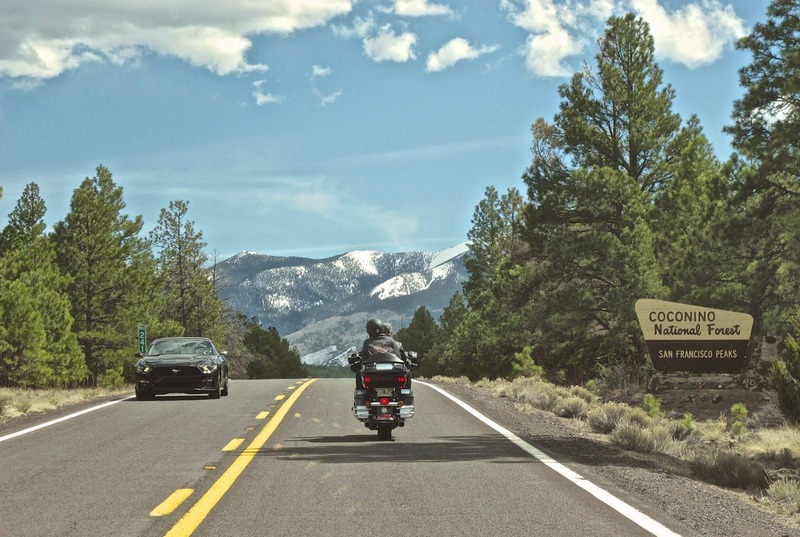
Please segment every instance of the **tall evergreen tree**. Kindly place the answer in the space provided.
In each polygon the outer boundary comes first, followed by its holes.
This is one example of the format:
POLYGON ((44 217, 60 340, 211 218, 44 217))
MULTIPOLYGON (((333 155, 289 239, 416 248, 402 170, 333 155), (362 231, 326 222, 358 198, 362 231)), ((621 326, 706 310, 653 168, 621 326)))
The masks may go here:
POLYGON ((208 259, 202 249, 207 245, 202 240, 202 232, 195 230, 193 221, 187 219, 188 203, 180 200, 170 202, 168 209, 162 209, 157 226, 150 232, 150 240, 158 250, 158 263, 161 282, 166 299, 164 315, 179 322, 185 335, 203 336, 218 340, 222 339, 224 332, 222 325, 222 305, 215 292, 214 280, 210 278, 205 266, 208 259))
POLYGON ((132 219, 122 213, 125 207, 122 188, 114 182, 111 172, 105 166, 97 166, 95 177, 85 179, 74 192, 67 217, 54 226, 54 243, 56 248, 58 265, 71 279, 68 290, 75 322, 74 327, 93 384, 122 382, 123 365, 131 360, 136 341, 137 325, 147 320, 156 325, 155 314, 149 310, 157 296, 150 285, 154 278, 149 244, 139 236, 143 223, 140 215, 132 219))
POLYGON ((289 341, 281 337, 275 327, 269 327, 266 331, 253 319, 248 324, 244 339, 244 343, 248 350, 253 354, 253 358, 246 364, 247 378, 294 378, 303 377, 307 374, 300 360, 300 355, 296 348, 290 346, 289 341))
POLYGON ((684 156, 691 136, 682 135, 681 118, 671 110, 674 93, 670 86, 664 86, 662 71, 654 61, 654 45, 647 23, 631 15, 609 18, 606 32, 599 43, 596 74, 587 67, 559 89, 562 101, 553 125, 539 119, 534 125, 533 161, 524 176, 530 202, 525 231, 533 259, 528 277, 531 293, 525 317, 534 334, 533 358, 551 371, 562 370, 570 377, 585 378, 597 367, 615 360, 640 361, 646 357, 633 306, 638 298, 659 298, 667 296, 658 259, 659 232, 654 205, 657 197, 671 189, 678 173, 690 182, 695 160, 684 156), (676 162, 689 169, 688 175, 676 162))
POLYGON ((420 375, 425 375, 426 369, 424 365, 428 358, 431 349, 435 343, 438 337, 438 325, 429 310, 423 305, 416 309, 409 326, 401 328, 395 335, 395 338, 402 343, 405 350, 416 351, 421 368, 416 373, 420 375))
POLYGON ((31 386, 65 385, 85 379, 87 372, 75 335, 72 331, 73 319, 70 313, 70 303, 66 291, 68 279, 61 274, 56 264, 54 247, 44 234, 46 206, 35 183, 30 183, 25 188, 14 210, 9 216, 8 224, 1 233, 4 252, 0 262, 0 280, 7 282, 3 288, 4 292, 19 295, 17 301, 10 297, 5 303, 5 316, 26 318, 27 322, 6 331, 5 347, 13 350, 17 371, 1 375, 7 380, 13 377, 20 383, 31 386))
POLYGON ((752 32, 737 44, 740 49, 749 51, 753 57, 752 62, 740 70, 740 82, 745 91, 743 97, 734 103, 734 124, 726 129, 733 137, 733 146, 747 159, 749 168, 738 176, 737 189, 742 228, 730 228, 741 240, 743 256, 749 257, 741 278, 746 288, 747 311, 756 317, 755 332, 781 333, 792 329, 787 317, 797 313, 800 296, 800 181, 800 143, 797 138, 800 121, 800 66, 798 59, 798 35, 800 31, 800 5, 794 0, 775 0, 768 6, 766 22, 755 24, 752 32))

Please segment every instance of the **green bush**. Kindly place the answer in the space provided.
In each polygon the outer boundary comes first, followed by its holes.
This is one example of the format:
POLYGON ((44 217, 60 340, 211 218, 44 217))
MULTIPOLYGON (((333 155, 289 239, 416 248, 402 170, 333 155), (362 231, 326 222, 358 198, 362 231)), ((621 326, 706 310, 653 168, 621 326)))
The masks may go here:
POLYGON ((684 440, 693 434, 696 429, 696 425, 694 420, 694 416, 689 412, 685 412, 681 420, 677 421, 671 422, 671 434, 673 439, 678 440, 684 440))
POLYGON ((657 397, 652 394, 648 393, 644 395, 643 402, 644 408, 648 415, 652 417, 661 417, 665 414, 661 408, 662 401, 657 397))
POLYGON ((533 347, 529 346, 525 346, 521 352, 514 354, 512 366, 513 371, 517 376, 530 377, 541 377, 544 373, 544 369, 536 363, 532 356, 533 347))

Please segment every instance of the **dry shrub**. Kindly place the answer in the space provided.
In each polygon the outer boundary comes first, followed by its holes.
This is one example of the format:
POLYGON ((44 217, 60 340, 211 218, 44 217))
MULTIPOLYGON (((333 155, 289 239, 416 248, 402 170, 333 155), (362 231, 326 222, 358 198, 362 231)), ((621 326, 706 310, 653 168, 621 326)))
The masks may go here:
POLYGON ((687 440, 696 430, 697 426, 691 413, 686 412, 681 420, 669 420, 668 425, 672 438, 679 441, 687 440))
POLYGON ((746 437, 739 446, 737 451, 748 457, 754 457, 758 456, 766 459, 790 463, 795 454, 800 454, 800 428, 785 426, 780 428, 758 430, 753 432, 746 437))
POLYGON ((704 480, 721 486, 745 489, 766 489, 768 485, 768 477, 764 468, 759 464, 730 451, 718 450, 704 450, 696 453, 695 459, 690 462, 693 473, 704 480))
POLYGON ((663 453, 667 453, 671 444, 673 443, 673 438, 670 429, 665 425, 661 424, 657 424, 648 429, 654 441, 654 450, 663 453))
POLYGON ((573 396, 578 397, 582 399, 586 402, 590 404, 596 402, 599 398, 592 392, 588 389, 581 386, 573 386, 569 388, 569 393, 573 396))
POLYGON ((612 442, 624 449, 641 453, 651 453, 656 447, 655 439, 650 431, 641 427, 634 423, 623 421, 614 430, 611 435, 612 442))
POLYGON ((706 421, 698 424, 697 431, 698 436, 705 442, 712 444, 727 444, 730 436, 727 430, 727 421, 722 415, 718 419, 706 421))
POLYGON ((781 512, 788 514, 792 514, 800 512, 800 482, 789 479, 780 479, 770 483, 767 493, 769 497, 778 507, 781 512))
POLYGON ((630 407, 625 414, 624 418, 627 422, 635 424, 642 428, 648 428, 652 423, 652 418, 648 415, 646 411, 640 408, 630 407))
POLYGON ((586 400, 577 396, 573 396, 558 401, 555 405, 553 412, 560 417, 582 419, 586 417, 587 411, 589 406, 586 400))
POLYGON ((623 404, 614 402, 608 402, 592 408, 586 413, 591 430, 597 433, 608 434, 612 433, 628 411, 629 407, 623 404))

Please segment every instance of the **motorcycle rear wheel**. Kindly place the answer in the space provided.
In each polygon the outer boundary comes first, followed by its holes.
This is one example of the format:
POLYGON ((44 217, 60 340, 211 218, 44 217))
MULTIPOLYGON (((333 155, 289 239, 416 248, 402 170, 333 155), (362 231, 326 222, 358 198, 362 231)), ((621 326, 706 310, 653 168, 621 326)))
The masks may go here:
POLYGON ((382 441, 386 441, 391 440, 393 427, 388 424, 380 424, 377 429, 378 433, 378 439, 382 441))

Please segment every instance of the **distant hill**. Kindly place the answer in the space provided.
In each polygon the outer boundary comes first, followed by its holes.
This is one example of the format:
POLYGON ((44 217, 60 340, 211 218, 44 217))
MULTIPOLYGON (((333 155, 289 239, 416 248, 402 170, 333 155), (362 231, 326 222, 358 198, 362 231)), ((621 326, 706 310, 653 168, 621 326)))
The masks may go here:
POLYGON ((396 330, 408 325, 416 309, 423 304, 437 318, 468 277, 462 261, 467 245, 461 244, 447 250, 430 252, 384 253, 373 251, 355 251, 325 259, 314 259, 295 257, 279 257, 243 251, 217 265, 221 297, 232 307, 251 317, 257 318, 265 328, 273 326, 299 350, 304 363, 319 365, 344 365, 350 352, 359 347, 365 336, 365 322, 372 316, 392 323, 396 330))

